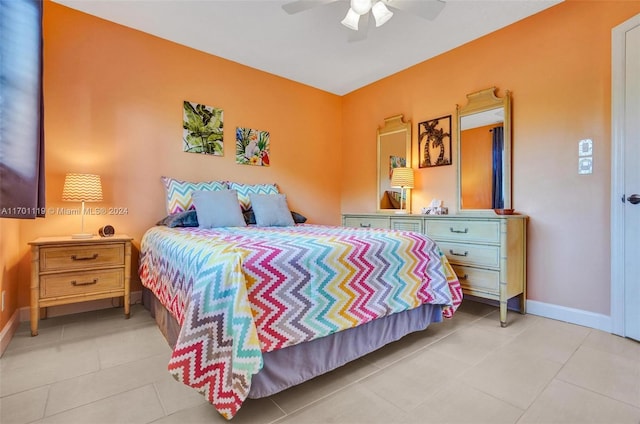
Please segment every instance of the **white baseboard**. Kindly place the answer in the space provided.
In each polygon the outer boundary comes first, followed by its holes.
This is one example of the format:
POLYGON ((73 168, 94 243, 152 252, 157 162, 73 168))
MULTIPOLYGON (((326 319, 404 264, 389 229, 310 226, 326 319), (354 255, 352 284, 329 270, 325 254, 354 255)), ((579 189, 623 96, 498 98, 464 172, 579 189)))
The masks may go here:
POLYGON ((583 326, 592 328, 611 333, 612 331, 612 320, 610 316, 604 315, 582 310, 530 300, 526 300, 526 305, 527 313, 583 326))
POLYGON ((16 331, 20 323, 20 313, 17 309, 13 314, 0 333, 0 358, 8 346, 16 331))
MULTIPOLYGON (((98 300, 48 307, 47 310, 47 317, 51 318, 59 316, 110 308, 114 307, 113 299, 102 299, 98 300)), ((30 307, 24 307, 20 309, 20 322, 26 322, 30 321, 30 307)), ((137 304, 142 302, 142 291, 137 291, 130 294, 130 304, 137 304)), ((120 304, 123 303, 119 299, 120 304)))

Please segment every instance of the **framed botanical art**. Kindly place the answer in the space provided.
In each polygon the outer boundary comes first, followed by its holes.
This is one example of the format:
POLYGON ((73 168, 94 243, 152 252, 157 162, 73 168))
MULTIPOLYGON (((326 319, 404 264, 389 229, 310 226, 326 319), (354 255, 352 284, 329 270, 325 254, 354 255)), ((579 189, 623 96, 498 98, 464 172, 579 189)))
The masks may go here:
POLYGON ((187 101, 183 101, 183 151, 188 152, 223 156, 223 111, 222 109, 191 102, 187 101))
POLYGON ((254 129, 237 127, 236 130, 236 163, 241 164, 245 164, 259 166, 270 166, 270 133, 266 131, 262 131, 254 129))
POLYGON ((452 164, 451 155, 451 115, 449 115, 418 123, 419 161, 419 168, 425 168, 452 164))

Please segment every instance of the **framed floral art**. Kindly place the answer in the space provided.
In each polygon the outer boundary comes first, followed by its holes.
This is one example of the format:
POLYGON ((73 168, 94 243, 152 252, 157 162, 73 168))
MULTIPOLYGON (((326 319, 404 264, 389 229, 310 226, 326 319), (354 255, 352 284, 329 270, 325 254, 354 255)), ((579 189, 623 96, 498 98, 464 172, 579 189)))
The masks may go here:
POLYGON ((270 166, 270 133, 266 131, 262 131, 254 129, 238 127, 236 130, 236 163, 241 164, 245 164, 257 166, 270 166))

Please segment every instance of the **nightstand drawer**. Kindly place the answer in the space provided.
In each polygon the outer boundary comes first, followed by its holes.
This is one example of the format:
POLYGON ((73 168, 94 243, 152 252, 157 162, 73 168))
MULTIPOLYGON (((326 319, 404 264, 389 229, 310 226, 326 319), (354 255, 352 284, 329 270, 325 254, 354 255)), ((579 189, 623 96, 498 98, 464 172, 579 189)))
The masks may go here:
POLYGON ((106 270, 98 272, 80 272, 42 275, 40 282, 40 297, 43 299, 54 297, 115 290, 124 289, 124 275, 123 271, 119 269, 113 270, 106 270))
POLYGON ((123 266, 125 253, 123 243, 108 245, 110 244, 74 246, 54 247, 44 247, 40 249, 40 272, 46 272, 63 270, 66 271, 75 269, 90 268, 96 268, 108 266, 123 266))
POLYGON ((388 217, 346 217, 344 220, 344 225, 348 227, 361 228, 378 228, 389 229, 390 221, 388 217))
POLYGON ((499 246, 466 244, 453 243, 438 241, 438 245, 451 263, 455 263, 463 265, 471 265, 498 268, 500 265, 500 250, 499 246))
POLYGON ((455 265, 452 265, 463 289, 474 291, 478 291, 486 293, 497 294, 499 293, 499 287, 500 275, 499 271, 495 271, 475 268, 455 265))
POLYGON ((453 220, 439 220, 428 221, 427 228, 427 235, 436 240, 449 240, 471 242, 479 242, 500 243, 500 223, 495 221, 453 220))
POLYGON ((38 336, 38 325, 41 312, 46 316, 47 308, 76 303, 119 297, 123 298, 125 319, 130 316, 130 286, 132 238, 123 234, 117 234, 109 238, 95 237, 84 239, 76 239, 69 236, 53 237, 41 237, 29 242, 31 249, 30 324, 32 336, 38 336))

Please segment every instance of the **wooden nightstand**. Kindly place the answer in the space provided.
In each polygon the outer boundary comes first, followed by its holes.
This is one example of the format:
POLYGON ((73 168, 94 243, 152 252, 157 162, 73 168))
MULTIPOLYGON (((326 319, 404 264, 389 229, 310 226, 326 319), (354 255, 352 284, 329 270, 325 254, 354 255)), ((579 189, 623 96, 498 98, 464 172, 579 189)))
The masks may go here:
POLYGON ((73 239, 69 236, 61 237, 42 237, 30 242, 32 254, 31 283, 31 334, 35 337, 38 333, 38 324, 40 316, 40 308, 107 298, 124 296, 124 308, 125 318, 129 318, 131 258, 131 237, 122 234, 107 238, 97 237, 86 239, 73 239))

